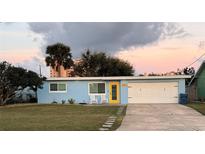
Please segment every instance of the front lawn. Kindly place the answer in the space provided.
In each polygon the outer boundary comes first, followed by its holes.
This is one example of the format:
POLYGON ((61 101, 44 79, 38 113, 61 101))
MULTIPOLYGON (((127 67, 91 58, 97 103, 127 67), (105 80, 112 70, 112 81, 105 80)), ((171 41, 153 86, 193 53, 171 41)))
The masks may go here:
POLYGON ((120 116, 116 114, 120 106, 100 106, 78 105, 64 105, 60 104, 50 105, 27 104, 25 105, 16 105, 0 106, 0 130, 8 130, 12 131, 19 130, 34 130, 38 131, 51 130, 55 130, 62 131, 60 130, 81 131, 94 130, 98 130, 107 119, 109 116, 116 115, 117 119, 111 130, 115 130, 120 126, 123 116, 125 113, 126 107, 124 107, 124 111, 120 116))
POLYGON ((192 108, 196 110, 204 115, 205 115, 205 103, 188 103, 187 106, 192 108))

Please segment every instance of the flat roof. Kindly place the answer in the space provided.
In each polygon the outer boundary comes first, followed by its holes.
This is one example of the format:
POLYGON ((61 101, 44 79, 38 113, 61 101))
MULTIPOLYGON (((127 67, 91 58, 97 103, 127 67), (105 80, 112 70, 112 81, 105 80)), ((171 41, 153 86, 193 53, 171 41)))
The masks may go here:
POLYGON ((84 81, 91 80, 152 80, 169 79, 184 79, 191 78, 191 76, 189 75, 175 75, 173 76, 120 76, 104 77, 57 77, 47 78, 47 81, 59 81, 76 80, 80 80, 84 81))

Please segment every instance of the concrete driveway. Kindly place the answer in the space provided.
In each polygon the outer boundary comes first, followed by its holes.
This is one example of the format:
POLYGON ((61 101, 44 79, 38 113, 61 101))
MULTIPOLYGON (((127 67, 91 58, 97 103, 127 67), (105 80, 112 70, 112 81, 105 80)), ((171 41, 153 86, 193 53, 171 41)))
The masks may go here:
POLYGON ((129 104, 127 108, 126 115, 123 120, 121 125, 118 129, 118 130, 123 131, 132 131, 137 130, 148 131, 146 130, 155 131, 161 130, 164 131, 166 130, 171 131, 182 131, 201 130, 205 130, 205 116, 196 111, 195 110, 180 104, 129 104))

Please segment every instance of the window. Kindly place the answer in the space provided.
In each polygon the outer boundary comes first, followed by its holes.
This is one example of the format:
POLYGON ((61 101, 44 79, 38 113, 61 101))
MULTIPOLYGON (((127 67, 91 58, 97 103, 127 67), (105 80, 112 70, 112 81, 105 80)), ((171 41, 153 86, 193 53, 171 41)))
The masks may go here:
POLYGON ((57 84, 55 83, 51 84, 50 85, 50 91, 57 91, 57 84))
POLYGON ((66 91, 66 84, 61 84, 63 83, 59 84, 58 85, 58 91, 66 91))
POLYGON ((105 83, 90 83, 89 86, 89 93, 92 94, 105 94, 105 83))
POLYGON ((50 83, 50 92, 66 92, 67 91, 66 87, 66 83, 50 83))

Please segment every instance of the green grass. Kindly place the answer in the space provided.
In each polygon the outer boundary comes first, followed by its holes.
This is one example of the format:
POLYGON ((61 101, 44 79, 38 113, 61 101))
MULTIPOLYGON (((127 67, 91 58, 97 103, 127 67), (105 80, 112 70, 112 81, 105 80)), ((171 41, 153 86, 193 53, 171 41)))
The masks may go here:
POLYGON ((192 108, 196 110, 204 115, 205 115, 205 103, 188 103, 187 106, 192 108))
MULTIPOLYGON (((49 130, 68 131, 83 131, 98 130, 107 119, 110 115, 116 115, 119 106, 100 106, 78 105, 64 105, 60 104, 50 105, 24 104, 26 105, 16 105, 0 106, 0 130, 8 130, 13 131, 18 130, 23 131, 27 130, 40 131, 49 130)), ((126 107, 125 106, 122 114, 118 116, 116 122, 110 130, 115 130, 120 126, 122 119, 125 114, 126 107)))

